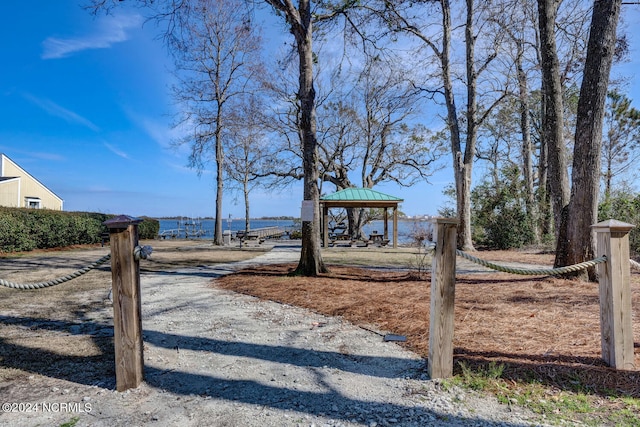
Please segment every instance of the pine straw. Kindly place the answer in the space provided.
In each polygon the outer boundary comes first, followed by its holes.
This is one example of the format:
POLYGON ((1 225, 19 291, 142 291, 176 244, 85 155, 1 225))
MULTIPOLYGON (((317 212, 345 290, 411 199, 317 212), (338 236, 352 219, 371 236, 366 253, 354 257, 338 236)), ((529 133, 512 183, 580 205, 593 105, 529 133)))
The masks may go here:
MULTIPOLYGON (((505 366, 503 378, 515 386, 519 383, 534 381, 554 389, 587 392, 603 396, 616 395, 640 396, 640 372, 619 371, 606 367, 601 359, 598 290, 598 284, 551 278, 525 277, 499 273, 461 275, 457 276, 456 293, 454 352, 456 371, 460 361, 471 367, 479 367, 494 362, 505 366)), ((408 337, 405 346, 427 359, 428 348, 430 276, 418 281, 410 272, 393 272, 350 267, 330 266, 331 272, 319 277, 286 276, 296 265, 274 265, 255 268, 217 279, 215 286, 265 299, 302 307, 331 316, 340 316, 356 324, 408 337)), ((636 273, 632 277, 632 299, 635 346, 635 363, 640 369, 640 280, 636 273)), ((493 260, 508 260, 505 254, 496 254, 493 260)), ((519 261, 523 261, 521 254, 515 254, 519 261)))

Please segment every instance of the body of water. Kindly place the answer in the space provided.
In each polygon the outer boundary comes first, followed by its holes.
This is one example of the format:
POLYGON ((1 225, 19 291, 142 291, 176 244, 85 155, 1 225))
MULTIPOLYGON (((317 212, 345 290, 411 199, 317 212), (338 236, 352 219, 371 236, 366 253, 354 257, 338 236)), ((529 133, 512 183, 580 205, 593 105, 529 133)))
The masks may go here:
MULTIPOLYGON (((212 239, 214 233, 215 221, 212 219, 186 219, 182 220, 170 219, 159 219, 160 226, 159 233, 167 233, 172 230, 179 231, 179 238, 185 238, 185 231, 189 230, 190 238, 212 239)), ((412 242, 412 235, 416 229, 424 229, 428 227, 429 222, 424 220, 400 220, 398 223, 398 236, 399 244, 408 244, 412 242)), ((276 220, 250 219, 250 229, 254 229, 277 226, 283 227, 287 230, 293 230, 296 228, 292 220, 276 220)), ((241 219, 235 219, 231 220, 225 219, 223 222, 223 230, 231 230, 234 235, 236 231, 245 229, 245 221, 241 219)), ((376 220, 364 226, 363 230, 364 234, 368 236, 374 231, 381 235, 384 231, 384 221, 380 220, 376 220)), ((393 232, 393 220, 388 222, 390 239, 393 232)))
MULTIPOLYGON (((185 219, 181 220, 171 219, 159 219, 160 226, 159 233, 162 234, 177 230, 180 238, 185 238, 185 232, 188 231, 192 237, 199 231, 199 238, 213 238, 215 226, 215 220, 211 219, 185 219)), ((290 230, 294 229, 294 224, 292 220, 272 220, 250 219, 250 229, 254 229, 277 226, 290 230)), ((237 219, 230 220, 226 219, 222 221, 223 230, 231 230, 234 235, 236 231, 245 229, 245 220, 237 219)))

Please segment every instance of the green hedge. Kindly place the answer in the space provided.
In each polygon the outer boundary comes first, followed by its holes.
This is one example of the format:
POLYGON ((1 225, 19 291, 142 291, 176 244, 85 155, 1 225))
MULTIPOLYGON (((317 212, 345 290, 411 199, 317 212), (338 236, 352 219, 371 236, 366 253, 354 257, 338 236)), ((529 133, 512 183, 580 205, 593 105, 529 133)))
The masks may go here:
MULTIPOLYGON (((0 208, 0 252, 11 252, 71 246, 79 244, 92 244, 101 242, 101 234, 108 231, 103 222, 114 216, 100 213, 70 212, 16 208, 0 208)), ((149 218, 143 218, 143 222, 139 226, 139 238, 144 239, 156 238, 159 230, 159 221, 149 218)))
POLYGON ((155 219, 146 217, 142 217, 143 221, 138 227, 138 231, 139 239, 156 239, 159 233, 160 225, 159 221, 155 219))

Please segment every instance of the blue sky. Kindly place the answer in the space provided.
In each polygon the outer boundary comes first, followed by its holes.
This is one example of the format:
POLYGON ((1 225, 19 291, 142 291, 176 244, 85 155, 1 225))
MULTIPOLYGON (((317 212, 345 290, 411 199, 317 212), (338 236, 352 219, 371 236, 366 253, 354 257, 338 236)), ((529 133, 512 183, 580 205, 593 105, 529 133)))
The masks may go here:
MULTIPOLYGON (((171 128, 173 104, 169 95, 171 63, 152 23, 143 24, 143 18, 136 9, 118 8, 112 16, 94 17, 80 7, 81 2, 72 0, 26 0, 3 3, 4 24, 0 28, 2 65, 0 71, 0 150, 63 198, 65 210, 153 216, 213 216, 215 196, 213 176, 209 173, 198 174, 187 166, 187 151, 173 148, 170 143, 177 133, 171 128)), ((406 190, 393 185, 376 187, 381 191, 405 198, 402 209, 408 215, 435 214, 445 201, 440 192, 453 179, 448 173, 440 173, 427 183, 406 190)), ((301 184, 282 192, 267 194, 256 191, 251 196, 252 216, 299 215, 302 196, 301 184)), ((640 83, 634 73, 640 69, 640 6, 625 6, 630 36, 632 62, 616 68, 615 72, 624 74, 631 79, 628 93, 636 107, 640 107, 640 83)), ((224 216, 242 217, 245 208, 228 193, 224 205, 224 216)), ((277 35, 267 42, 278 43, 277 35)), ((278 34, 272 29, 267 28, 267 34, 278 34)))

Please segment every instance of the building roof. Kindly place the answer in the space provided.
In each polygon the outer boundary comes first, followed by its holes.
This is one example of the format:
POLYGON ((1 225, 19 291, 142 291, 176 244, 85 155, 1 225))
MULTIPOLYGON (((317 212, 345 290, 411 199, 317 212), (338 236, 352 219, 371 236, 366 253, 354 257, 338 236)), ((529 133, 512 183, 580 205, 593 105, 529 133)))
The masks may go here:
POLYGON ((395 202, 395 203, 403 201, 403 199, 383 193, 367 188, 348 188, 329 195, 327 195, 320 198, 321 202, 327 201, 340 202, 395 202))

